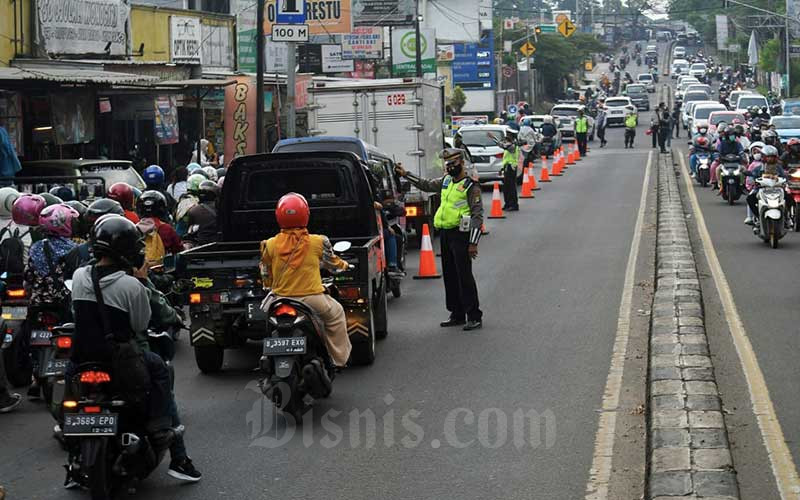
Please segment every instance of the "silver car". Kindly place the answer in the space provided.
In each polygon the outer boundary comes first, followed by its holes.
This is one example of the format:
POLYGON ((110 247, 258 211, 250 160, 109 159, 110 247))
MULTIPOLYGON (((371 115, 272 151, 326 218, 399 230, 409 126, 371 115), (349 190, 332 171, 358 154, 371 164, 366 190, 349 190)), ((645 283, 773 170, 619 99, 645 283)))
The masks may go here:
MULTIPOLYGON (((473 125, 460 128, 456 134, 468 149, 479 178, 482 183, 487 182, 502 181, 503 149, 496 143, 503 140, 509 127, 505 125, 473 125)), ((518 166, 518 176, 522 176, 522 169, 518 166)))

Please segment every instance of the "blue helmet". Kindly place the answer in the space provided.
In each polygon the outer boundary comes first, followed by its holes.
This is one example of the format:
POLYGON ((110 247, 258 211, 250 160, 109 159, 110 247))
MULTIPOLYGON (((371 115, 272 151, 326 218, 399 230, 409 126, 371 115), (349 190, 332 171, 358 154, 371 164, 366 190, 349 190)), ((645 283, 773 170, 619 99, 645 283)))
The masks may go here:
POLYGON ((165 175, 163 170, 160 166, 156 165, 151 165, 143 171, 143 180, 147 186, 159 186, 163 185, 165 179, 165 175))

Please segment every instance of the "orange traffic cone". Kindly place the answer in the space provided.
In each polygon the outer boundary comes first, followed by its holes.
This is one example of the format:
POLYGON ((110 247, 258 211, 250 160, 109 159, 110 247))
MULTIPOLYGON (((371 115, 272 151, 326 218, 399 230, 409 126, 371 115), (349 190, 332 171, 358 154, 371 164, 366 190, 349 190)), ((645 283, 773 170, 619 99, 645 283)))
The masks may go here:
POLYGON ((533 168, 531 167, 529 170, 529 183, 531 191, 536 191, 541 189, 539 185, 537 183, 535 173, 533 168))
POLYGON ((523 178, 521 191, 520 198, 534 198, 531 188, 530 183, 529 169, 525 168, 523 171, 523 178))
POLYGON ((491 210, 488 219, 501 218, 505 218, 505 215, 503 214, 502 205, 500 197, 499 182, 495 181, 493 189, 491 210))
POLYGON ((560 176, 561 172, 559 168, 558 167, 558 163, 557 161, 553 161, 552 165, 552 169, 550 173, 551 176, 560 176))
POLYGON ((574 151, 570 151, 567 156, 567 160, 566 161, 567 165, 575 165, 574 155, 574 151))
POLYGON ((560 170, 563 170, 562 171, 567 169, 566 155, 563 149, 563 147, 560 154, 559 162, 560 164, 560 170))
POLYGON ((418 274, 412 277, 415 279, 437 279, 441 277, 436 268, 435 258, 430 235, 428 225, 424 223, 422 231, 422 235, 419 266, 418 274))
POLYGON ((539 182, 551 182, 550 176, 546 165, 543 165, 541 171, 539 182))

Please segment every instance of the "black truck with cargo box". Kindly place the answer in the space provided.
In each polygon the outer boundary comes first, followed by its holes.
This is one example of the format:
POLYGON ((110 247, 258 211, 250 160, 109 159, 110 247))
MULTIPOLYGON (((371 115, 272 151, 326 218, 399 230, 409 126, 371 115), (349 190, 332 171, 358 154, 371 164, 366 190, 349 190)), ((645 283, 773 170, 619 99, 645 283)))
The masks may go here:
POLYGON ((347 326, 353 348, 349 363, 359 365, 371 364, 375 357, 375 339, 384 338, 388 333, 386 267, 380 216, 374 205, 373 189, 366 166, 355 154, 346 152, 264 153, 236 158, 229 167, 222 190, 218 214, 222 240, 182 251, 176 260, 175 275, 184 303, 190 307, 191 341, 198 366, 203 373, 217 372, 222 368, 225 349, 240 347, 252 340, 264 340, 268 335, 263 321, 247 321, 247 309, 259 306, 266 293, 261 284, 260 259, 260 242, 280 232, 274 215, 277 202, 285 193, 296 192, 306 197, 310 207, 309 233, 327 235, 331 242, 350 241, 350 249, 339 255, 355 267, 334 277, 347 318, 347 326))

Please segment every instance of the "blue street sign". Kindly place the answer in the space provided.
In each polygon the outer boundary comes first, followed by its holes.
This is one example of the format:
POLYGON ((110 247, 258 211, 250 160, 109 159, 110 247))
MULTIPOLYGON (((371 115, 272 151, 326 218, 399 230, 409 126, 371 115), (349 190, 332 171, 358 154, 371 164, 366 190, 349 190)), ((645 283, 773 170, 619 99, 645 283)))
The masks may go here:
POLYGON ((304 0, 276 0, 277 9, 276 10, 276 24, 305 24, 306 20, 306 6, 304 0))
POLYGON ((518 108, 516 105, 512 104, 507 107, 507 111, 510 115, 514 115, 517 113, 518 109, 518 108))

